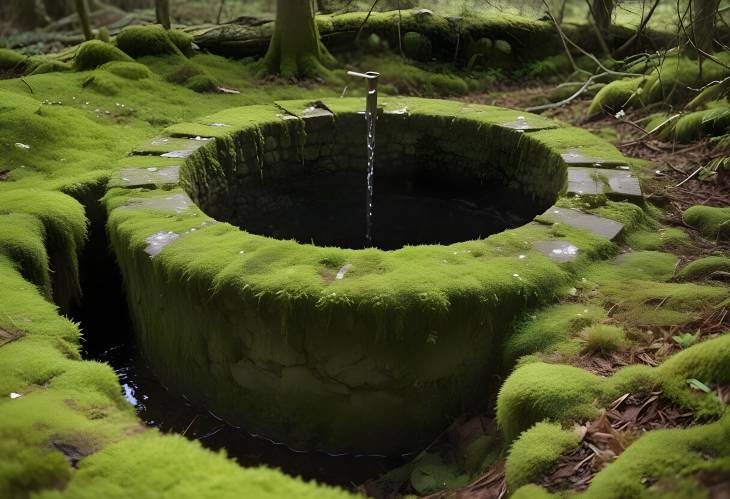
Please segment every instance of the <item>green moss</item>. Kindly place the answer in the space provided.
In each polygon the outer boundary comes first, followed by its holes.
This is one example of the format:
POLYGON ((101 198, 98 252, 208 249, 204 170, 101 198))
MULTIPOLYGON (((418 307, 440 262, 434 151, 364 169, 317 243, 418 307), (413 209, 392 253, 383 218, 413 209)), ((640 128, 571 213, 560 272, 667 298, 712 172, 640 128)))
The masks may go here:
POLYGON ((202 449, 198 443, 189 441, 180 436, 162 436, 154 431, 110 446, 83 461, 79 469, 63 491, 49 491, 37 497, 45 499, 67 497, 82 498, 105 497, 110 498, 136 496, 145 497, 163 490, 175 497, 217 498, 241 496, 271 499, 285 497, 334 499, 352 497, 349 493, 339 489, 318 485, 287 477, 277 471, 264 468, 242 468, 221 453, 216 454, 202 449), (130 475, 136 479, 129 480, 130 475))
POLYGON ((120 92, 122 87, 119 83, 119 77, 103 71, 96 71, 90 74, 83 82, 81 87, 91 89, 100 94, 111 97, 118 95, 120 92))
POLYGON ((715 397, 701 391, 693 390, 689 385, 688 380, 696 379, 705 384, 716 384, 722 386, 730 384, 730 371, 726 368, 730 362, 730 335, 727 334, 696 344, 674 355, 664 362, 657 370, 666 396, 685 407, 691 408, 699 418, 706 417, 715 417, 724 413, 724 405, 715 397))
POLYGON ((22 70, 27 61, 27 57, 13 50, 4 48, 0 48, 0 70, 4 71, 13 70, 22 70))
POLYGON ((686 231, 680 228, 665 228, 657 230, 640 230, 632 232, 625 238, 625 242, 635 250, 679 249, 690 243, 690 238, 686 231))
MULTIPOLYGON (((152 55, 183 55, 182 51, 178 47, 171 38, 168 32, 159 25, 150 25, 146 26, 131 26, 123 29, 117 36, 117 47, 130 56, 135 58, 152 55)), ((180 43, 184 42, 187 38, 182 35, 175 34, 171 37, 180 43)))
POLYGON ((90 40, 80 45, 76 53, 74 61, 75 67, 80 70, 88 70, 96 68, 111 61, 132 61, 127 55, 112 45, 98 40, 90 40))
POLYGON ((87 234, 86 219, 83 207, 72 198, 61 193, 19 189, 0 193, 0 206, 8 212, 25 213, 36 217, 43 223, 46 238, 45 242, 53 275, 53 290, 55 301, 65 307, 80 294, 78 271, 78 255, 83 247, 87 234))
POLYGON ((584 350, 588 352, 596 352, 609 353, 618 350, 625 341, 625 334, 622 328, 615 326, 603 324, 596 324, 585 329, 582 334, 585 341, 584 350))
POLYGON ((513 499, 552 499, 560 497, 550 493, 540 486, 533 484, 528 484, 517 489, 510 497, 513 499))
POLYGON ((560 425, 546 422, 539 422, 521 434, 519 439, 512 444, 505 465, 505 475, 508 487, 514 490, 538 478, 549 469, 561 455, 578 446, 581 439, 576 431, 562 429, 560 425))
POLYGON ((167 31, 166 33, 172 43, 179 49, 181 53, 187 56, 192 55, 193 49, 192 50, 193 39, 192 35, 183 31, 177 30, 172 29, 167 31))
POLYGON ((403 34, 402 44, 405 55, 412 59, 420 61, 430 61, 432 56, 432 48, 431 41, 425 36, 417 32, 410 31, 403 34))
POLYGON ((601 379, 583 369, 564 365, 554 365, 536 362, 519 367, 509 376, 500 389, 497 401, 497 420, 508 442, 515 440, 521 433, 540 421, 548 420, 560 423, 567 423, 583 418, 592 418, 598 413, 591 403, 600 392, 601 379))
POLYGON ((730 272, 730 258, 723 256, 709 256, 692 261, 679 271, 677 278, 684 280, 696 280, 708 278, 715 272, 730 272))
POLYGON ((216 91, 220 84, 211 76, 202 74, 193 76, 186 81, 185 86, 190 89, 196 92, 211 92, 216 91))
POLYGON ((601 88, 592 100, 587 113, 589 117, 597 116, 604 112, 614 113, 629 106, 641 105, 643 95, 642 91, 647 79, 644 77, 634 77, 614 81, 601 88))
POLYGON ((25 279, 39 287, 47 298, 51 298, 51 286, 48 257, 44 243, 45 237, 45 228, 40 220, 32 215, 21 213, 0 214, 0 252, 8 257, 17 267, 25 279))
POLYGON ((522 356, 540 352, 551 352, 557 344, 577 334, 584 328, 606 317, 606 312, 600 307, 594 305, 572 304, 560 304, 542 310, 528 316, 516 329, 515 333, 505 342, 505 362, 509 365, 522 356))
MULTIPOLYGON (((655 481, 685 473, 707 462, 707 456, 727 456, 730 452, 730 416, 726 416, 716 423, 684 429, 659 430, 648 432, 623 452, 615 462, 608 465, 595 476, 586 492, 586 497, 605 499, 636 497, 667 496, 652 486, 655 481)), ((706 487, 697 484, 694 492, 706 494, 706 487)))
POLYGON ((110 62, 101 66, 101 70, 109 72, 117 76, 130 80, 141 80, 149 78, 152 76, 152 72, 145 65, 133 62, 114 61, 116 62, 110 62))
POLYGON ((61 72, 70 71, 74 68, 72 65, 58 60, 46 59, 48 60, 36 61, 35 68, 31 71, 31 75, 36 75, 57 72, 61 72))
POLYGON ((730 208, 719 208, 700 205, 696 205, 691 207, 684 211, 683 216, 684 222, 700 231, 706 237, 722 239, 730 237, 730 208))

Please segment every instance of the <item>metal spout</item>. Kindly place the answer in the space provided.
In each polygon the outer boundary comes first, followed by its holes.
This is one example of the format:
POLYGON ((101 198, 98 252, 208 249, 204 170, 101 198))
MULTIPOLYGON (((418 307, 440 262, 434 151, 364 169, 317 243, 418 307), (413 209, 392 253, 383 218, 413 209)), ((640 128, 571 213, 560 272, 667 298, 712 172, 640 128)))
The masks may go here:
POLYGON ((377 114, 377 87, 380 74, 376 72, 370 72, 362 73, 348 70, 347 75, 367 79, 368 89, 366 100, 366 113, 376 117, 377 114))

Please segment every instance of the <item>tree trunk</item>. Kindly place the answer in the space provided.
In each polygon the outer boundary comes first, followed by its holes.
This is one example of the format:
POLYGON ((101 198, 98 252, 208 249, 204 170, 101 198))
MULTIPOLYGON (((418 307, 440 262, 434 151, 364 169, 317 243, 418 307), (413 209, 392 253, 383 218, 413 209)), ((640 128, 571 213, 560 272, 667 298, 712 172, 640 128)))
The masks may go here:
POLYGON ((715 21, 719 4, 719 0, 692 0, 692 40, 694 47, 701 57, 701 52, 710 53, 714 51, 715 21))
POLYGON ((18 27, 24 29, 31 30, 43 25, 45 20, 45 16, 43 10, 43 5, 33 0, 15 0, 10 3, 11 8, 10 13, 15 16, 11 21, 18 27))
POLYGON ((312 0, 277 0, 277 12, 273 36, 270 42, 268 50, 262 62, 265 72, 272 74, 279 74, 286 78, 314 77, 327 75, 328 71, 324 64, 333 62, 333 58, 322 44, 320 40, 318 31, 315 21, 312 0))
POLYGON ((592 14, 597 28, 603 37, 605 38, 608 33, 611 23, 614 4, 614 0, 593 0, 592 5, 592 14))
POLYGON ((75 0, 76 9, 79 16, 80 22, 84 36, 86 40, 90 40, 94 38, 91 28, 89 18, 89 12, 86 0, 75 0))
POLYGON ((171 26, 170 15, 170 9, 169 0, 155 0, 156 16, 157 22, 163 26, 164 28, 169 30, 171 26))

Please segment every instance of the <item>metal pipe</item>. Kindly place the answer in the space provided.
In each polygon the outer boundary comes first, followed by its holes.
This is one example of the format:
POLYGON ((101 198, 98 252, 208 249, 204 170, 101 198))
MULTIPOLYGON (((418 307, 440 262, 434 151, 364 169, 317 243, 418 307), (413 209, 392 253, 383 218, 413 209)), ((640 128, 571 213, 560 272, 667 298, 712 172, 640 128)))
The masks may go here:
POLYGON ((377 87, 380 74, 376 72, 370 72, 362 73, 348 70, 347 75, 367 79, 368 89, 366 100, 366 113, 370 114, 374 116, 377 114, 377 87))

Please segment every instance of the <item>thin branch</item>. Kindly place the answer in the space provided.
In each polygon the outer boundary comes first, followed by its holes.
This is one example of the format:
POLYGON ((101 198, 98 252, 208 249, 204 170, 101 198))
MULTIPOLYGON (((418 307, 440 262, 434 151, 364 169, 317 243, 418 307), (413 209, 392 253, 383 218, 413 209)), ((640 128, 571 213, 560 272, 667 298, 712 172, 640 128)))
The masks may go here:
POLYGON ((635 33, 623 44, 616 50, 615 55, 618 56, 625 50, 636 40, 637 40, 647 25, 649 21, 653 15, 658 5, 660 0, 655 0, 655 1, 651 8, 646 17, 643 17, 641 22, 635 33))
POLYGON ((597 75, 593 75, 587 79, 579 89, 573 94, 567 98, 555 103, 551 103, 538 106, 529 107, 525 109, 525 111, 532 112, 558 108, 570 103, 576 98, 582 94, 594 81, 600 77, 605 76, 605 72, 597 75))
POLYGON ((580 71, 575 62, 571 54, 566 42, 566 37, 559 25, 559 24, 550 12, 550 10, 546 0, 543 0, 543 3, 546 9, 546 15, 550 18, 554 25, 560 37, 566 54, 575 72, 579 72, 580 71))
POLYGON ((358 41, 362 31, 363 31, 364 27, 369 19, 369 18, 373 11, 379 1, 380 0, 374 0, 374 1, 367 14, 365 18, 361 24, 357 32, 355 39, 355 41, 358 41))

